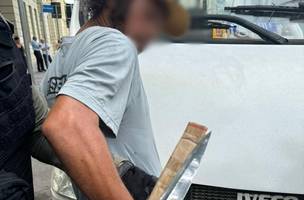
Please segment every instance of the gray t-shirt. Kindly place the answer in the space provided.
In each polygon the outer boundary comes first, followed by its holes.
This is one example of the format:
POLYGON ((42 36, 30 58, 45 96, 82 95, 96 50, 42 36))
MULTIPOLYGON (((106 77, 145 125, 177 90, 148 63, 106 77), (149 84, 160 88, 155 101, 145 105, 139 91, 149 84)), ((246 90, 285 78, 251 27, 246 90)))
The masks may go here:
POLYGON ((138 60, 137 51, 132 42, 124 35, 120 32, 114 29, 102 27, 91 27, 72 38, 68 38, 64 39, 61 48, 55 57, 46 74, 42 83, 42 90, 50 107, 52 106, 55 100, 57 95, 67 95, 79 101, 94 111, 107 126, 111 129, 113 133, 112 137, 106 137, 110 150, 114 154, 130 160, 137 166, 149 173, 155 175, 159 175, 160 171, 160 163, 152 130, 148 104, 140 74, 138 60))

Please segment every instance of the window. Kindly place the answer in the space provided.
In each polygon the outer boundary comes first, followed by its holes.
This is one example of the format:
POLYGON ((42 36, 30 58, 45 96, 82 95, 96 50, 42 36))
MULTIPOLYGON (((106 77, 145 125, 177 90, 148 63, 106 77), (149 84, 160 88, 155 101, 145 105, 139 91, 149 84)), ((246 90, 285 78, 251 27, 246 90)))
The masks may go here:
POLYGON ((54 18, 60 18, 58 19, 62 18, 61 6, 60 2, 52 2, 51 5, 53 5, 54 9, 54 13, 53 11, 52 16, 54 18))
POLYGON ((30 19, 31 23, 32 35, 33 33, 32 38, 34 36, 39 37, 36 32, 35 25, 34 26, 34 21, 32 9, 30 5, 28 7, 30 15, 30 19))
POLYGON ((38 10, 34 9, 36 24, 37 29, 38 33, 38 36, 41 37, 42 36, 40 31, 40 27, 41 27, 38 18, 39 20, 37 11, 38 10))
POLYGON ((72 4, 66 4, 66 12, 67 22, 67 26, 70 27, 71 18, 72 14, 73 6, 72 4))
POLYGON ((254 24, 259 29, 267 30, 274 38, 276 34, 289 41, 285 44, 304 44, 304 4, 300 1, 278 0, 179 0, 182 5, 188 9, 192 17, 191 29, 184 38, 174 40, 186 42, 228 43, 268 43, 264 36, 257 34, 254 27, 248 27, 247 24, 254 24), (222 15, 234 17, 236 19, 229 20, 221 18, 220 20, 214 20, 220 15, 222 15), (206 14, 215 16, 215 19, 205 19, 206 14), (240 24, 236 22, 240 21, 245 22, 240 24))

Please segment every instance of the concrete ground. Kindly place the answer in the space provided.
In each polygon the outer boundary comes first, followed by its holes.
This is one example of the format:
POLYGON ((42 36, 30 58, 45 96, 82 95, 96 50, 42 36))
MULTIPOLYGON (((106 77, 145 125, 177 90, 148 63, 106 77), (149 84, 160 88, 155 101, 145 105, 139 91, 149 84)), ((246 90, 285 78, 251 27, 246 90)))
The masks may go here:
MULTIPOLYGON (((50 200, 51 198, 50 186, 51 180, 52 167, 44 164, 34 159, 32 159, 33 172, 34 184, 35 196, 35 200, 50 200)), ((36 72, 34 77, 36 82, 36 84, 40 84, 41 81, 43 77, 44 73, 38 73, 36 72)))

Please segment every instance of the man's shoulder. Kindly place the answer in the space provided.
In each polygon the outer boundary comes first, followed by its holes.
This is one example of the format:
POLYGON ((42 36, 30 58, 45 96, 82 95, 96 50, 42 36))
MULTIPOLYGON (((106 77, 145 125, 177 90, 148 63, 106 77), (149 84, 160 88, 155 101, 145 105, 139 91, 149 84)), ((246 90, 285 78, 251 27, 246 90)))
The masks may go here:
POLYGON ((97 26, 96 26, 91 27, 86 29, 77 36, 80 39, 85 39, 87 42, 97 44, 108 46, 110 44, 114 45, 118 45, 123 49, 134 51, 137 51, 133 43, 128 37, 118 30, 113 28, 97 26))
POLYGON ((116 29, 108 27, 97 26, 94 26, 87 28, 80 33, 79 36, 83 35, 92 36, 98 37, 103 36, 113 37, 124 40, 128 40, 128 39, 123 33, 116 29))

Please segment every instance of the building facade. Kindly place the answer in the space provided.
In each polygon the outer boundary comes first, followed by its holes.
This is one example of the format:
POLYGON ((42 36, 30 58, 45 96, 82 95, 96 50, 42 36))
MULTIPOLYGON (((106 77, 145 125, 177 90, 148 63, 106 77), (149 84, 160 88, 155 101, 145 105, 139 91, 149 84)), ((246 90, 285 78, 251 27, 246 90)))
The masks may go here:
MULTIPOLYGON (((39 39, 45 39, 51 47, 51 53, 55 53, 58 41, 61 37, 69 35, 69 32, 67 24, 66 9, 66 5, 64 0, 22 0, 27 18, 26 20, 28 25, 30 38, 31 37, 35 36, 39 39), (42 13, 42 6, 45 4, 54 4, 58 5, 56 9, 60 14, 59 18, 56 18, 56 14, 46 13, 42 13)), ((15 35, 18 35, 23 42, 23 32, 21 24, 18 2, 18 0, 0 0, 0 12, 9 20, 15 25, 15 35)))

